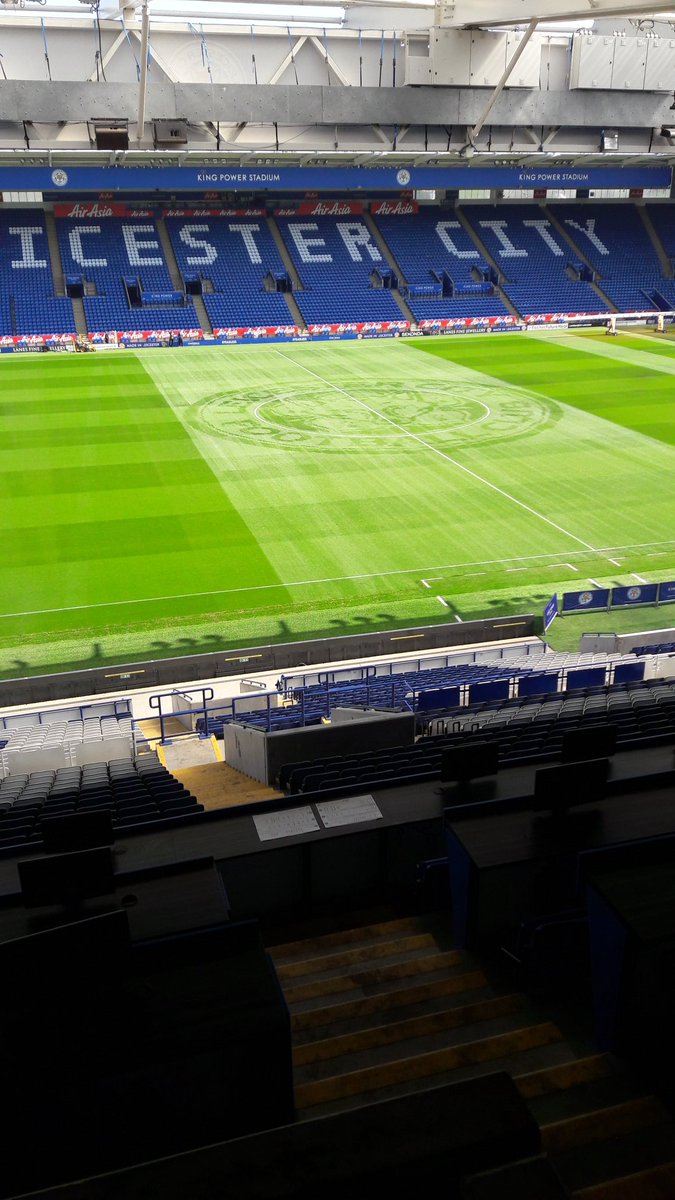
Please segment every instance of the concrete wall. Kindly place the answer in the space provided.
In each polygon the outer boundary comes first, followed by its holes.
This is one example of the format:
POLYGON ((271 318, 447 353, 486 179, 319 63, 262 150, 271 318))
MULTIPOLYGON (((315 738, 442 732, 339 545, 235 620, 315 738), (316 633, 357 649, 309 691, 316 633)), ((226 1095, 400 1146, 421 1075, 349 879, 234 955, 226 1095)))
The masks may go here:
POLYGON ((383 747, 412 745, 414 741, 415 717, 412 713, 382 715, 378 713, 359 721, 299 728, 268 733, 236 725, 227 725, 224 730, 225 759, 229 765, 262 782, 272 785, 283 765, 323 757, 378 749, 383 747))

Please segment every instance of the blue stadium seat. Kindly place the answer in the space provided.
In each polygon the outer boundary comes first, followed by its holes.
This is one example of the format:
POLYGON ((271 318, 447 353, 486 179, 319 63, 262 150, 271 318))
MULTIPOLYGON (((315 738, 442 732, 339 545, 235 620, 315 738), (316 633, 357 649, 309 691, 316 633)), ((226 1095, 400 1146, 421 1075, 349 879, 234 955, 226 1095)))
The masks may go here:
POLYGON ((89 332, 96 333, 132 331, 191 330, 201 328, 192 302, 188 299, 184 305, 130 307, 124 284, 125 277, 139 279, 142 290, 156 293, 173 291, 173 286, 161 246, 156 224, 150 217, 135 217, 88 219, 57 218, 56 223, 65 275, 78 275, 96 285, 96 295, 83 298, 84 308, 89 332))
POLYGON ((370 282, 374 269, 387 266, 362 217, 348 215, 341 219, 327 216, 295 217, 278 217, 277 222, 305 289, 294 294, 307 324, 327 324, 399 321, 404 320, 401 310, 388 289, 372 287, 370 282))
POLYGON ((265 290, 264 281, 267 276, 284 273, 285 268, 265 218, 214 217, 166 217, 166 223, 179 267, 184 277, 197 275, 211 282, 216 290, 211 294, 205 292, 203 299, 213 328, 272 327, 294 324, 293 319, 283 293, 265 290))
POLYGON ((32 335, 76 332, 72 304, 68 298, 55 296, 44 213, 37 209, 16 209, 0 213, 0 333, 4 335, 32 335))

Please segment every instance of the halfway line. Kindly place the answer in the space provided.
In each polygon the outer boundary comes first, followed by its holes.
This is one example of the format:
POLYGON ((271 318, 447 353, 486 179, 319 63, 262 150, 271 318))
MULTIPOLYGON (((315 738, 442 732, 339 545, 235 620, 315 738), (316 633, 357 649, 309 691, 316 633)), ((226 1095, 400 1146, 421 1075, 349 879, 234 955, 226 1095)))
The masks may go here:
POLYGON ((495 484, 481 476, 436 447, 427 442, 378 410, 364 402, 342 388, 321 376, 291 357, 275 348, 274 352, 299 368, 393 426, 428 450, 434 453, 484 485, 490 488, 555 529, 590 550, 597 552, 597 548, 532 508, 524 502, 513 496, 495 484))

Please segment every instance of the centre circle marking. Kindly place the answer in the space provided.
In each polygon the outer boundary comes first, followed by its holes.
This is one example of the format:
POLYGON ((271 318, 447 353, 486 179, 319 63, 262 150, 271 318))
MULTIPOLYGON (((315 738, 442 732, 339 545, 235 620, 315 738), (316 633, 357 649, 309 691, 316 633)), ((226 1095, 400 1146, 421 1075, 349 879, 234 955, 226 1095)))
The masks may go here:
POLYGON ((318 395, 316 385, 309 383, 282 390, 268 388, 243 396, 231 391, 209 396, 190 406, 186 415, 188 423, 197 431, 219 439, 244 441, 279 448, 342 452, 353 448, 355 452, 367 442, 369 452, 401 452, 408 445, 420 447, 417 438, 447 450, 530 435, 555 419, 557 404, 518 388, 457 380, 442 386, 368 384, 359 403, 342 393, 318 395))

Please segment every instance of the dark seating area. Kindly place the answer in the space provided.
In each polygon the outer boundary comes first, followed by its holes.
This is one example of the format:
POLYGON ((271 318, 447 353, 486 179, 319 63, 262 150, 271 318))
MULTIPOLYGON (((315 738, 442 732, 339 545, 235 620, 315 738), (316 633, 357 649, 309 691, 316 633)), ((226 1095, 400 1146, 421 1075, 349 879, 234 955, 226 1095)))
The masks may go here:
POLYGON ((15 852, 24 846, 39 849, 42 844, 42 819, 69 814, 99 811, 110 812, 115 831, 182 817, 191 817, 203 811, 203 806, 165 769, 154 754, 133 759, 114 759, 108 762, 7 776, 0 784, 0 852, 15 852))
POLYGON ((350 786, 392 785, 439 777, 444 749, 465 743, 475 737, 499 745, 499 761, 502 767, 557 760, 562 754, 565 734, 570 730, 616 726, 616 749, 627 750, 661 745, 675 739, 675 685, 662 681, 650 681, 607 688, 591 688, 570 694, 550 693, 536 699, 487 702, 447 714, 426 712, 419 722, 420 736, 415 745, 284 765, 277 780, 280 789, 291 794, 350 786))
POLYGON ((675 641, 667 641, 665 642, 636 646, 632 648, 632 653, 637 656, 661 654, 668 654, 675 653, 675 641))

